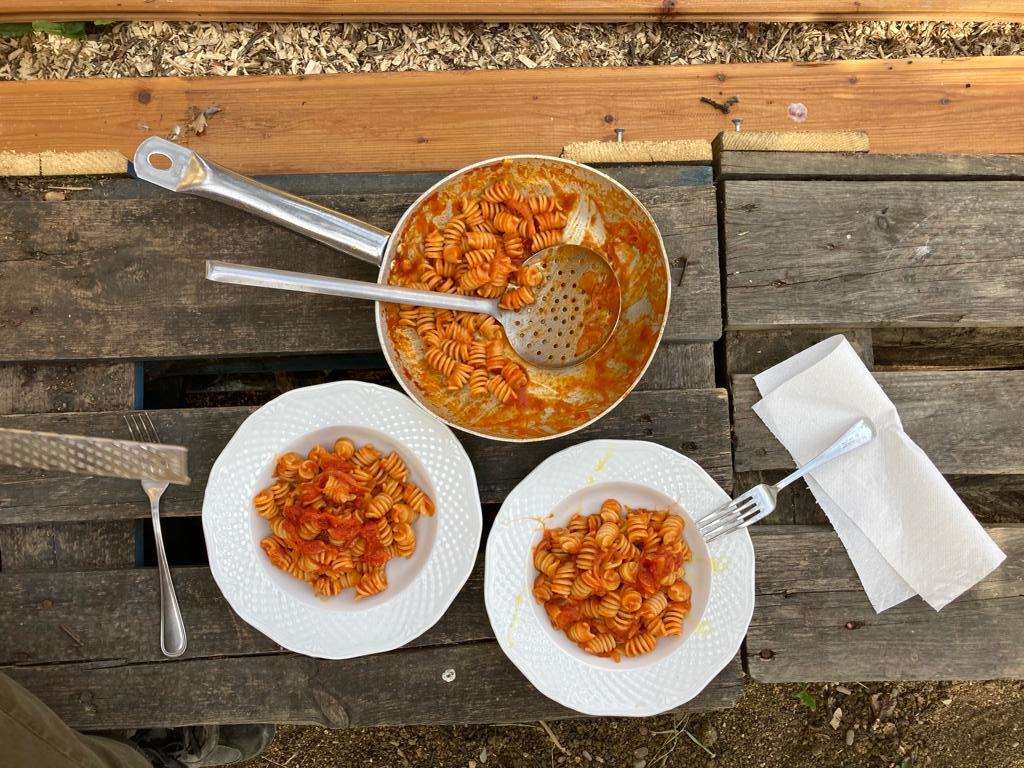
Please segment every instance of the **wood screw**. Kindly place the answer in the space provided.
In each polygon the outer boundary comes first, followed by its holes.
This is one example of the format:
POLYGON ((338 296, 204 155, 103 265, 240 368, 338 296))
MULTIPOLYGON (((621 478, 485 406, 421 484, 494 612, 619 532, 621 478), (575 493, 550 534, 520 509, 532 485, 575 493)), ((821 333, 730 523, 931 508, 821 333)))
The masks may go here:
POLYGON ((732 122, 733 122, 736 132, 741 132, 741 125, 744 119, 740 118, 733 118, 732 122))
POLYGON ((625 129, 620 127, 614 129, 616 136, 616 143, 623 143, 623 136, 625 129))

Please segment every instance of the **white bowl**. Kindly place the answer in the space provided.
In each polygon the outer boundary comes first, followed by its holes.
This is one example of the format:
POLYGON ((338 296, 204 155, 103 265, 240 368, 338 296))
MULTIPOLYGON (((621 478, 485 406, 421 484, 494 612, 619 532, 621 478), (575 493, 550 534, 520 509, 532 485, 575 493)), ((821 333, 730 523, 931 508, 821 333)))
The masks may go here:
POLYGON ((506 499, 491 530, 486 551, 485 602, 493 630, 504 652, 539 691, 565 706, 589 715, 648 716, 669 710, 695 697, 734 657, 746 633, 753 610, 754 568, 753 548, 746 530, 721 538, 707 546, 692 521, 729 500, 726 494, 703 469, 687 458, 658 444, 638 441, 597 440, 568 448, 541 463, 506 499), (669 509, 685 517, 684 534, 694 556, 686 565, 686 579, 692 588, 691 608, 681 636, 660 638, 652 653, 616 661, 588 654, 553 627, 543 607, 532 597, 532 585, 536 574, 531 553, 544 527, 564 526, 575 512, 593 513, 605 498, 615 498, 631 506, 669 509))
POLYGON ((264 405, 244 421, 216 461, 210 475, 203 504, 203 523, 212 574, 232 608, 241 618, 289 650, 312 656, 340 659, 388 651, 405 644, 429 629, 443 615, 473 570, 482 531, 482 516, 474 471, 466 453, 449 429, 401 394, 387 388, 359 382, 346 381, 293 390, 264 405), (277 457, 290 449, 304 455, 318 443, 329 447, 340 436, 350 437, 357 445, 369 442, 382 451, 397 450, 410 469, 410 478, 436 502, 435 516, 421 516, 414 526, 418 546, 411 559, 394 558, 387 565, 388 588, 381 594, 355 602, 353 589, 331 598, 319 598, 308 584, 272 566, 259 544, 271 532, 267 521, 257 515, 251 499, 260 490, 272 484, 272 474, 277 457))

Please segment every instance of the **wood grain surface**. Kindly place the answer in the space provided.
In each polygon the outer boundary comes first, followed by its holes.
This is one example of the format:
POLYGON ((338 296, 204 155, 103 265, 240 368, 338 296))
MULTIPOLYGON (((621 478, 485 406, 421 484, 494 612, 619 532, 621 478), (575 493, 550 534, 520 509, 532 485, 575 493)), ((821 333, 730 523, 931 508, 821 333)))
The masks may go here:
MULTIPOLYGON (((20 199, 0 201, 0 332, 0 356, 0 360, 206 357, 339 352, 366 353, 380 350, 370 302, 210 283, 205 279, 204 262, 208 258, 372 281, 376 281, 377 269, 295 233, 216 202, 162 192, 150 186, 117 184, 118 197, 48 202, 20 199)), ((674 186, 681 171, 667 168, 640 173, 624 170, 619 173, 651 212, 661 231, 672 269, 673 295, 664 341, 714 341, 722 334, 715 193, 713 186, 674 186)), ((367 180, 349 176, 339 181, 326 178, 320 184, 332 193, 307 195, 316 201, 385 228, 393 226, 419 193, 408 191, 409 177, 400 176, 391 192, 388 176, 376 176, 378 192, 366 191, 367 180)))
POLYGON ((757 586, 754 615, 748 632, 746 656, 752 678, 767 682, 861 680, 1024 678, 1024 655, 1020 654, 1019 640, 1024 631, 1024 526, 987 528, 1008 558, 989 577, 937 613, 917 597, 876 615, 837 535, 819 528, 767 526, 758 531, 756 551, 757 586))
POLYGON ((492 0, 422 0, 418 2, 377 0, 349 0, 343 4, 326 0, 106 0, 8 0, 0 15, 0 21, 111 19, 175 20, 348 21, 547 21, 568 22, 591 21, 801 21, 834 20, 1017 21, 1024 20, 1024 13, 1013 0, 806 0, 755 0, 743 3, 738 0, 690 0, 684 4, 660 0, 517 0, 503 3, 492 0))
POLYGON ((879 367, 890 369, 938 368, 959 369, 1024 369, 1024 327, 1010 328, 879 328, 871 331, 874 349, 879 367))
POLYGON ((817 343, 836 334, 844 334, 854 350, 869 369, 873 367, 874 358, 872 329, 833 328, 769 330, 763 331, 730 331, 725 334, 725 362, 730 375, 743 374, 757 374, 817 343))
MULTIPOLYGON (((543 459, 570 445, 591 439, 629 437, 657 442, 690 456, 728 489, 732 476, 728 403, 725 389, 684 390, 667 389, 636 392, 594 425, 564 438, 517 446, 513 452, 508 444, 458 433, 474 465, 483 503, 500 503, 512 488, 543 459)), ((56 483, 53 474, 0 466, 0 497, 3 501, 0 528, 31 522, 84 522, 133 519, 149 516, 148 504, 134 481, 63 474, 56 483)), ((170 487, 162 499, 161 512, 165 516, 191 516, 200 513, 205 485, 215 458, 253 407, 170 409, 149 412, 164 442, 187 446, 192 485, 170 487)), ((121 438, 128 434, 120 411, 91 414, 47 414, 0 417, 1 426, 121 438)))
MULTIPOLYGON (((876 380, 895 405, 906 432, 928 455, 942 473, 970 475, 1003 474, 1024 474, 1024 453, 1020 449, 1020 435, 1024 434, 1024 411, 1011 405, 1024 399, 1024 371, 908 371, 875 374, 876 380)), ((733 413, 735 436, 735 469, 740 472, 793 467, 791 458, 751 408, 761 398, 751 376, 733 376, 732 381, 733 413)))
MULTIPOLYGON (((457 645, 404 650, 347 661, 325 661, 291 654, 220 659, 202 659, 125 665, 116 661, 0 668, 39 697, 71 726, 83 729, 194 725, 197 712, 210 723, 310 723, 332 728, 355 726, 521 722, 581 716, 538 693, 504 655, 495 640, 457 645), (457 675, 449 684, 441 676, 450 669, 457 675)), ((743 676, 738 655, 704 691, 679 711, 700 711, 732 706, 742 692, 743 676)))
POLYGON ((557 155, 572 142, 614 139, 613 128, 624 127, 626 140, 711 139, 722 130, 733 130, 731 118, 700 102, 700 97, 740 96, 745 129, 764 131, 867 130, 873 152, 1024 153, 1024 129, 1016 107, 1024 95, 1024 59, 1017 57, 983 57, 957 60, 922 59, 643 67, 387 73, 263 77, 104 79, 0 82, 4 119, 0 124, 0 152, 116 150, 129 157, 147 135, 165 136, 180 127, 182 142, 245 174, 452 169, 489 157, 521 152, 557 155), (190 108, 205 109, 213 104, 222 107, 201 137, 189 134, 190 108), (792 102, 806 105, 808 117, 805 123, 793 123, 786 110, 792 102))
MULTIPOLYGON (((1024 523, 1024 475, 968 475, 948 474, 944 476, 954 491, 979 521, 991 524, 1015 524, 1024 523)), ((777 508, 763 523, 769 525, 829 525, 828 521, 806 484, 799 482, 789 487, 779 496, 777 508)), ((737 493, 760 483, 774 484, 783 478, 790 470, 737 471, 734 480, 734 488, 737 493)))
POLYGON ((1017 155, 882 154, 821 152, 807 153, 750 152, 725 151, 715 160, 719 179, 785 179, 928 180, 1024 180, 1024 157, 1017 155))
MULTIPOLYGON (((70 571, 131 567, 135 561, 135 524, 131 519, 110 520, 89 524, 58 525, 45 522, 45 516, 38 518, 30 515, 21 519, 19 525, 0 525, 0 568, 5 573, 24 571, 70 571)), ((0 414, 33 414, 68 411, 86 411, 133 407, 135 392, 134 365, 126 363, 107 364, 95 363, 80 365, 43 364, 39 365, 0 364, 0 414)), ((0 489, 0 517, 10 501, 5 492, 0 489)), ((138 497, 144 498, 140 488, 136 487, 138 497)))
POLYGON ((1024 255, 1017 246, 1016 233, 1024 227, 1024 185, 1017 182, 945 182, 725 181, 724 185, 728 329, 762 329, 775 326, 1024 326, 1024 255))
MULTIPOLYGON (((7 616, 19 616, 19 622, 5 622, 0 629, 0 667, 10 665, 62 663, 103 659, 125 662, 152 662, 164 660, 155 628, 160 622, 158 573, 156 567, 76 573, 32 573, 0 574, 0 612, 7 616)), ((207 567, 174 567, 174 580, 179 602, 189 630, 189 644, 184 658, 204 658, 224 656, 248 656, 286 653, 276 643, 244 622, 231 610, 207 567)), ((483 603, 483 560, 480 556, 471 577, 443 618, 406 647, 445 645, 495 639, 483 603)))

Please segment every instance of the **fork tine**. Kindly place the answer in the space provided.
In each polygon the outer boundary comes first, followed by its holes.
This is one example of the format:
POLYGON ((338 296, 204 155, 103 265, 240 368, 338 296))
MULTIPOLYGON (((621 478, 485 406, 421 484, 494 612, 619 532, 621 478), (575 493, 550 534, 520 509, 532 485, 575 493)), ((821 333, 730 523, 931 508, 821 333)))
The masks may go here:
POLYGON ((137 433, 136 427, 133 419, 134 413, 128 413, 123 416, 125 422, 128 427, 132 439, 136 441, 140 441, 140 437, 137 433))
POLYGON ((147 441, 154 443, 160 443, 162 442, 150 416, 148 411, 142 411, 143 423, 148 424, 149 430, 148 438, 151 438, 147 441))
POLYGON ((739 527, 745 527, 761 517, 766 515, 756 503, 752 502, 737 513, 721 520, 710 527, 699 529, 707 542, 739 527))
POLYGON ((768 516, 773 510, 770 508, 765 509, 756 505, 744 513, 728 521, 723 521, 723 525, 707 532, 702 531, 706 543, 709 543, 715 539, 739 529, 748 527, 768 516))
POLYGON ((706 530, 710 530, 742 513, 746 512, 752 506, 756 506, 756 503, 752 497, 745 498, 741 496, 729 504, 721 508, 705 518, 698 521, 698 529, 702 531, 706 530))
POLYGON ((752 498, 751 494, 747 493, 740 496, 726 504, 714 510, 703 517, 695 521, 699 529, 702 528, 722 518, 731 514, 736 509, 747 504, 752 498))

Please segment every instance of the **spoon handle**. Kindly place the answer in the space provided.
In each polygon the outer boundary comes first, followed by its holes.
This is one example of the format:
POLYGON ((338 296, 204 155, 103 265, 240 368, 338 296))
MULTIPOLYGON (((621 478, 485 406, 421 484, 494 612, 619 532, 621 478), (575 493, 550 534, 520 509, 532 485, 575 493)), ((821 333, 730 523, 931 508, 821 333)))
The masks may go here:
POLYGON ((233 264, 208 259, 206 263, 206 279, 217 282, 371 300, 485 314, 498 318, 499 312, 496 300, 435 292, 289 271, 233 264))

